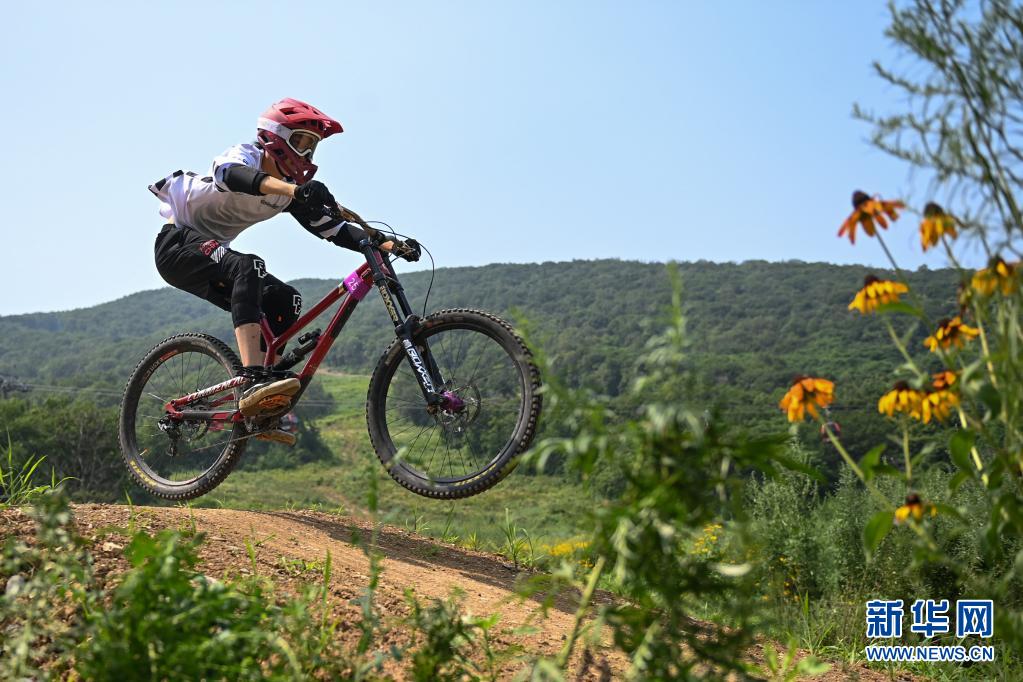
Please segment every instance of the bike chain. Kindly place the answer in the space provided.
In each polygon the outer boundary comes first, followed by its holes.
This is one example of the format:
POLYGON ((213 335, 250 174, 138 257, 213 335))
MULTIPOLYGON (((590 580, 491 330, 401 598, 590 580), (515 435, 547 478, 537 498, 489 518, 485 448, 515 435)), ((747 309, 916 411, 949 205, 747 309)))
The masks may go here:
POLYGON ((233 438, 192 449, 189 454, 220 446, 226 447, 235 443, 243 441, 270 431, 272 429, 263 429, 238 438, 233 438))

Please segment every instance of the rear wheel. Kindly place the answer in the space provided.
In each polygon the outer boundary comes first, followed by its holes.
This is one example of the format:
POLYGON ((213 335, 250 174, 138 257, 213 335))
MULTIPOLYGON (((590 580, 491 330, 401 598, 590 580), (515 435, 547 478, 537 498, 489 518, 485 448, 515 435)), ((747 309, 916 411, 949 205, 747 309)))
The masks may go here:
MULTIPOLYGON (((134 480, 154 496, 175 500, 191 499, 203 495, 217 486, 238 462, 245 448, 247 431, 242 423, 171 420, 164 407, 167 402, 232 378, 240 366, 238 358, 230 348, 214 337, 202 334, 182 334, 165 340, 149 351, 135 369, 126 386, 120 411, 119 432, 122 455, 134 480)), ((188 409, 235 413, 241 389, 235 388, 190 404, 188 409)))
POLYGON ((430 354, 446 383, 436 389, 451 396, 452 409, 429 411, 400 342, 395 341, 382 356, 371 378, 367 403, 368 428, 375 451, 392 478, 411 491, 427 497, 448 499, 469 497, 490 488, 511 472, 517 462, 516 456, 528 447, 534 435, 541 407, 539 373, 526 346, 506 322, 485 312, 458 309, 438 312, 426 318, 413 340, 422 357, 428 342, 430 354))

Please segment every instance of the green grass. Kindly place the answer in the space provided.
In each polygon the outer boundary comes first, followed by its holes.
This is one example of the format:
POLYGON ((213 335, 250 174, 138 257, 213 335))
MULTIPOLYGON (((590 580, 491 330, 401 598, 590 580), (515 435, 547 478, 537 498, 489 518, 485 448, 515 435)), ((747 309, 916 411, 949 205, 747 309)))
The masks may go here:
POLYGON ((347 437, 362 438, 368 443, 368 435, 366 431, 365 403, 369 380, 368 376, 351 374, 327 373, 320 371, 314 379, 334 401, 336 408, 333 414, 317 419, 317 425, 326 431, 331 431, 347 437))
POLYGON ((441 539, 465 542, 473 532, 484 548, 499 547, 504 541, 507 509, 515 526, 526 529, 535 545, 556 543, 583 533, 587 522, 585 512, 594 502, 580 486, 560 476, 531 476, 517 470, 494 488, 473 498, 455 501, 432 500, 415 495, 394 482, 379 463, 370 443, 365 420, 365 398, 369 377, 360 375, 318 374, 316 379, 335 400, 337 407, 333 414, 318 418, 315 423, 334 454, 334 461, 311 463, 293 468, 234 472, 214 491, 196 502, 197 506, 249 509, 314 509, 332 511, 341 507, 355 514, 365 513, 366 476, 368 467, 379 480, 380 506, 385 522, 441 539))

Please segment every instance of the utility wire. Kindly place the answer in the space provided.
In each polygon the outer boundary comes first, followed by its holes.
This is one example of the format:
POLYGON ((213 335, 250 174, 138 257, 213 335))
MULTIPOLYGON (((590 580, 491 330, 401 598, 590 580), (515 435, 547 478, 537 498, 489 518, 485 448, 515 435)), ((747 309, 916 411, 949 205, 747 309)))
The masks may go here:
MULTIPOLYGON (((109 396, 122 396, 122 391, 104 388, 46 385, 21 382, 23 386, 33 390, 46 392, 86 393, 109 396)), ((874 412, 875 408, 871 405, 839 404, 829 405, 830 412, 874 412)), ((716 406, 731 409, 735 409, 747 412, 762 412, 758 406, 747 401, 730 401, 723 403, 717 403, 716 406)), ((310 406, 335 406, 337 401, 316 399, 301 400, 299 404, 310 406)))
POLYGON ((122 395, 121 391, 114 390, 110 389, 87 387, 59 386, 24 383, 26 387, 32 390, 47 392, 92 393, 103 395, 118 396, 122 395))

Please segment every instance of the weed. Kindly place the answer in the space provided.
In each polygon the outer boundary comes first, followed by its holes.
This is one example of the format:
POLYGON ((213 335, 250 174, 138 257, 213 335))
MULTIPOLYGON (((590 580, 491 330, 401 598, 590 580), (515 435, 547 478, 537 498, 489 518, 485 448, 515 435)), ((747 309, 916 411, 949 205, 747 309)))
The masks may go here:
POLYGON ((406 590, 405 597, 411 612, 404 622, 421 635, 421 644, 406 654, 411 661, 411 672, 414 679, 421 681, 468 679, 498 680, 504 665, 523 651, 519 645, 499 645, 492 632, 500 618, 495 615, 480 618, 464 615, 460 609, 461 592, 455 591, 445 600, 434 599, 425 605, 416 599, 412 590, 406 590), (477 662, 472 655, 478 652, 482 652, 482 662, 477 662))
POLYGON ((405 529, 413 533, 420 534, 426 534, 430 529, 430 527, 426 521, 424 515, 415 512, 412 517, 405 519, 403 523, 405 529))
POLYGON ((441 539, 443 543, 456 544, 460 537, 451 530, 454 517, 455 506, 452 504, 448 506, 448 510, 445 517, 445 525, 441 534, 441 539))
POLYGON ((13 447, 8 433, 7 452, 0 456, 0 509, 5 508, 30 504, 44 494, 57 488, 71 478, 67 476, 57 481, 55 472, 51 469, 50 484, 35 484, 33 481, 36 471, 46 457, 29 456, 20 466, 15 464, 13 457, 13 447))
POLYGON ((474 530, 464 535, 461 545, 469 550, 478 551, 484 546, 476 530, 474 530))
POLYGON ((312 560, 307 560, 299 558, 290 558, 282 555, 278 557, 278 566, 286 573, 294 577, 297 577, 311 572, 322 573, 325 568, 324 562, 312 560))
POLYGON ((500 553, 511 561, 517 569, 519 565, 520 557, 523 551, 524 542, 519 533, 519 529, 515 524, 510 514, 510 510, 505 508, 505 521, 500 527, 503 536, 504 542, 499 549, 500 553))
POLYGON ((797 641, 793 638, 789 643, 787 649, 781 652, 777 651, 773 644, 769 642, 763 646, 764 664, 760 666, 748 666, 748 671, 760 678, 776 682, 788 682, 810 676, 814 676, 822 674, 830 669, 829 665, 817 661, 815 657, 811 655, 796 661, 799 648, 797 641))
POLYGON ((47 678, 55 671, 68 671, 73 661, 77 645, 87 637, 82 617, 98 606, 91 559, 71 532, 71 514, 66 497, 58 491, 34 496, 35 506, 28 511, 37 523, 37 542, 31 545, 8 538, 4 544, 0 565, 0 581, 7 586, 0 594, 0 620, 4 634, 0 642, 0 679, 14 680, 47 678), (65 617, 55 617, 57 605, 69 607, 62 611, 65 617))

